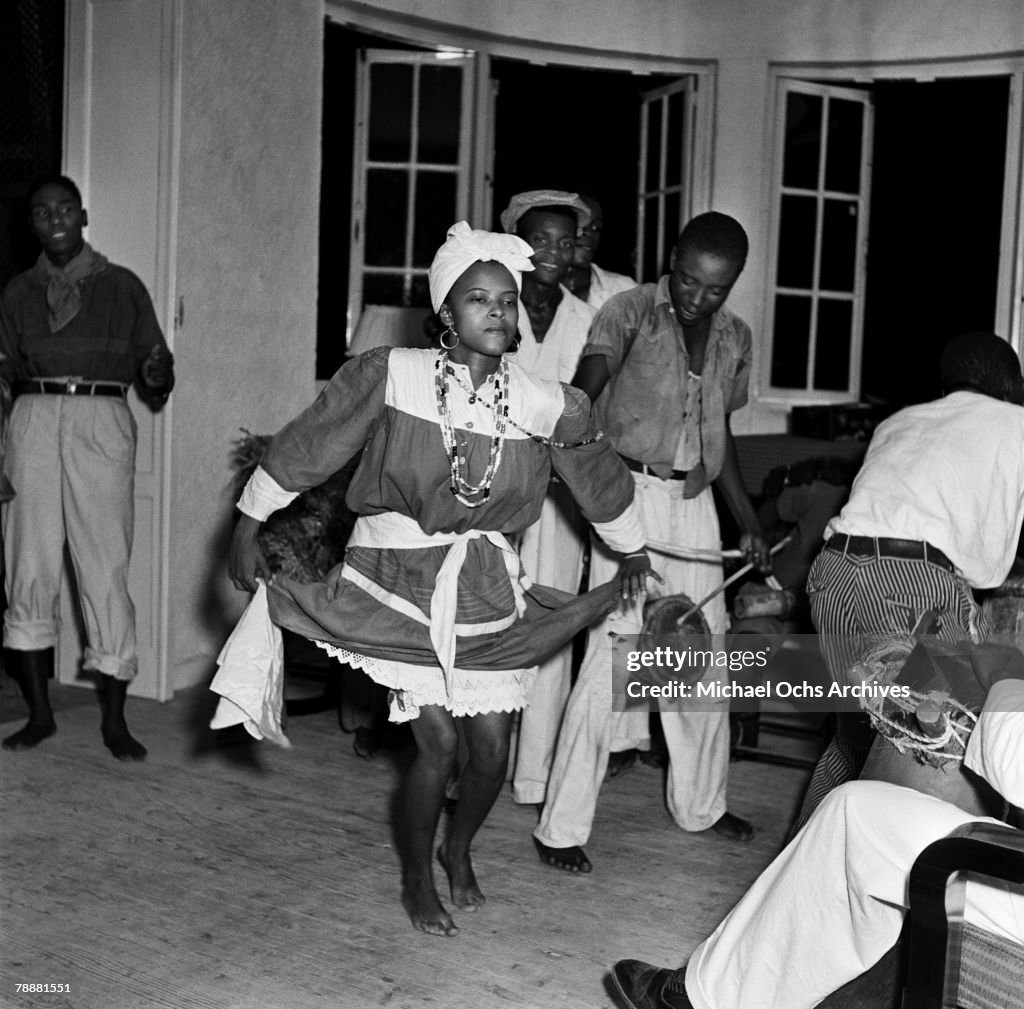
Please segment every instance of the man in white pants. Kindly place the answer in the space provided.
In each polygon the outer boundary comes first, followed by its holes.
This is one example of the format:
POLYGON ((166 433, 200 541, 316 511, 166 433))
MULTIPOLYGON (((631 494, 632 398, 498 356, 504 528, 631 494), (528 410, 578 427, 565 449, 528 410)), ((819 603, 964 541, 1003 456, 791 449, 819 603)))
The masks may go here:
MULTIPOLYGON (((571 293, 562 283, 572 261, 577 233, 590 220, 590 211, 576 193, 539 189, 514 195, 500 219, 505 232, 517 234, 533 247, 535 270, 524 275, 519 318, 520 343, 516 355, 517 364, 539 377, 569 383, 573 377, 596 311, 571 293)), ((520 804, 543 804, 559 728, 570 689, 572 648, 569 644, 541 665, 526 708, 521 712, 513 778, 513 799, 520 804)), ((576 594, 579 590, 583 565, 585 526, 567 489, 561 483, 551 483, 540 518, 524 532, 519 550, 525 573, 536 582, 576 594)))
MULTIPOLYGON (((755 511, 741 482, 728 415, 746 403, 751 356, 750 328, 723 306, 744 265, 748 248, 745 230, 729 216, 712 212, 693 219, 681 233, 672 257, 672 272, 658 282, 616 295, 597 314, 574 384, 588 392, 607 437, 635 477, 637 506, 647 539, 684 547, 719 550, 721 537, 710 484, 718 485, 742 532, 741 547, 762 567, 768 567, 768 554, 755 511)), ((592 867, 582 848, 588 839, 613 737, 629 735, 628 725, 613 713, 611 633, 638 633, 643 622, 641 602, 591 628, 580 675, 567 706, 548 789, 548 799, 533 837, 542 861, 569 872, 588 872, 592 867)), ((726 786, 729 752, 728 703, 711 710, 662 712, 662 723, 669 752, 668 810, 684 831, 715 830, 728 838, 746 840, 754 833, 750 824, 727 811, 726 786)), ((654 553, 651 564, 664 583, 654 591, 685 594, 696 602, 722 583, 722 565, 684 561, 654 553)), ((726 610, 720 596, 704 610, 712 633, 725 631, 726 610)), ((617 563, 595 548, 590 583, 597 586, 617 563)))
MULTIPOLYGON (((846 783, 829 794, 796 838, 766 870, 707 940, 697 947, 685 968, 667 971, 636 960, 619 961, 612 970, 615 984, 630 1009, 808 1009, 873 966, 897 942, 905 914, 909 873, 920 851, 967 822, 998 822, 973 816, 951 804, 908 788, 873 780, 846 783)), ((1015 805, 1024 804, 1024 658, 1018 649, 980 645, 972 647, 972 659, 979 681, 989 688, 986 704, 968 744, 965 763, 1015 805)), ((1024 943, 1024 893, 1019 886, 967 881, 965 920, 1016 943, 1024 943)))

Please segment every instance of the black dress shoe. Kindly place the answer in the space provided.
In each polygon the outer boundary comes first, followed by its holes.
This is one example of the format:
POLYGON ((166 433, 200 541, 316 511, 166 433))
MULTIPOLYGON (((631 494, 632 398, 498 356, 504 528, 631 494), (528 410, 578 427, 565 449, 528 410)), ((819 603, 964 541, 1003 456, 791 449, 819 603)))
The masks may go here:
POLYGON ((659 968, 638 960, 621 960, 613 966, 612 977, 616 987, 629 1009, 694 1009, 687 996, 684 983, 685 971, 659 968))

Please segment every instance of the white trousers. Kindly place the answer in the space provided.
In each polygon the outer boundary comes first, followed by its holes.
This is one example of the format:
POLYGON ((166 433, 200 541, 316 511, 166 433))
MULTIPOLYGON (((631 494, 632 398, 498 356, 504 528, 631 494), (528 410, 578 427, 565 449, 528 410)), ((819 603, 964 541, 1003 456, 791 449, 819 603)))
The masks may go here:
MULTIPOLYGON (((808 1009, 877 963, 899 938, 908 898, 907 887, 911 866, 921 850, 962 824, 978 820, 957 807, 917 791, 882 782, 858 781, 844 784, 828 795, 800 833, 761 875, 716 930, 692 955, 686 971, 686 989, 695 1009, 808 1009)), ((1024 944, 1024 895, 1017 889, 967 882, 965 919, 987 930, 1024 944)))
MULTIPOLYGON (((548 799, 534 836, 543 843, 558 848, 587 843, 614 738, 646 736, 644 711, 621 718, 612 711, 612 634, 639 634, 642 623, 642 600, 623 613, 616 611, 590 630, 580 674, 567 706, 548 787, 548 799)), ((728 700, 718 706, 697 711, 662 711, 661 720, 670 758, 667 798, 668 810, 682 830, 706 830, 726 812, 726 788, 729 753, 728 700)), ((683 483, 634 473, 637 509, 647 538, 682 546, 709 549, 720 549, 719 525, 710 488, 690 501, 683 498, 683 483)), ((696 602, 722 583, 722 564, 685 561, 651 552, 653 566, 665 582, 648 581, 649 597, 683 593, 696 602)), ((590 583, 593 587, 612 579, 620 562, 596 542, 591 557, 590 583)), ((704 613, 713 634, 726 630, 725 599, 720 595, 705 607, 704 613)))
POLYGON ((52 648, 58 640, 59 595, 66 540, 72 564, 87 638, 84 668, 129 681, 137 672, 135 612, 127 586, 134 525, 134 481, 136 424, 126 403, 120 398, 36 394, 19 396, 12 410, 4 468, 17 494, 2 510, 8 608, 4 617, 4 646, 20 651, 52 648))
MULTIPOLYGON (((556 742, 571 684, 572 642, 540 666, 527 706, 521 713, 513 779, 513 798, 518 803, 540 803, 544 801, 556 742)), ((555 483, 551 487, 542 507, 541 518, 524 532, 519 552, 526 575, 535 582, 575 594, 579 591, 584 557, 583 522, 565 484, 555 483)))

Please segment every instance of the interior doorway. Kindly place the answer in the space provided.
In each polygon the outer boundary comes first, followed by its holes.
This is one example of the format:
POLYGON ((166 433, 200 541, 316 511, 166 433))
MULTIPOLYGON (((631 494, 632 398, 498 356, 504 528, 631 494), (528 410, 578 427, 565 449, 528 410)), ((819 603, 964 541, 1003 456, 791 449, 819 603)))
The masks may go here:
POLYGON ((941 394, 937 364, 942 349, 953 336, 969 330, 993 330, 996 310, 1010 87, 1009 77, 995 76, 931 81, 880 81, 871 86, 875 108, 875 132, 863 350, 862 399, 899 407, 936 398, 941 394))
POLYGON ((430 310, 426 293, 426 232, 430 232, 432 253, 448 224, 464 215, 474 227, 494 227, 513 193, 533 189, 564 189, 593 195, 602 205, 606 224, 598 262, 612 271, 652 279, 661 273, 681 224, 706 193, 707 101, 694 73, 636 73, 629 70, 546 65, 455 50, 441 52, 329 22, 325 26, 324 86, 317 361, 317 379, 327 380, 346 359, 351 341, 363 348, 365 332, 402 331, 403 339, 421 329, 416 313, 430 310), (431 101, 435 79, 452 78, 456 67, 463 66, 461 100, 431 101), (452 133, 452 150, 424 149, 423 137, 452 133), (422 195, 439 180, 447 185, 443 196, 431 201, 422 195), (449 122, 457 106, 462 108, 461 123, 453 133, 449 122))
POLYGON ((605 215, 599 260, 600 265, 615 272, 636 276, 635 251, 638 220, 638 155, 643 95, 678 80, 673 76, 534 65, 524 61, 496 58, 491 61, 491 75, 497 85, 493 187, 493 221, 515 193, 535 189, 557 189, 584 193, 598 200, 605 215))

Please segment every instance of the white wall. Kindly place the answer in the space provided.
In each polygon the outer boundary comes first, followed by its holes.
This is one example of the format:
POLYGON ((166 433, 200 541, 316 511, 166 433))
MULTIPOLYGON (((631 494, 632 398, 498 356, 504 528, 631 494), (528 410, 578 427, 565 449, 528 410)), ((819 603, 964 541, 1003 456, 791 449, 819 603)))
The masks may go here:
POLYGON ((184 6, 177 294, 183 300, 184 320, 174 341, 179 382, 175 394, 171 520, 170 657, 176 687, 205 677, 243 600, 227 581, 225 545, 232 514, 229 460, 231 444, 241 428, 271 434, 314 397, 323 9, 320 0, 189 0, 184 6))

